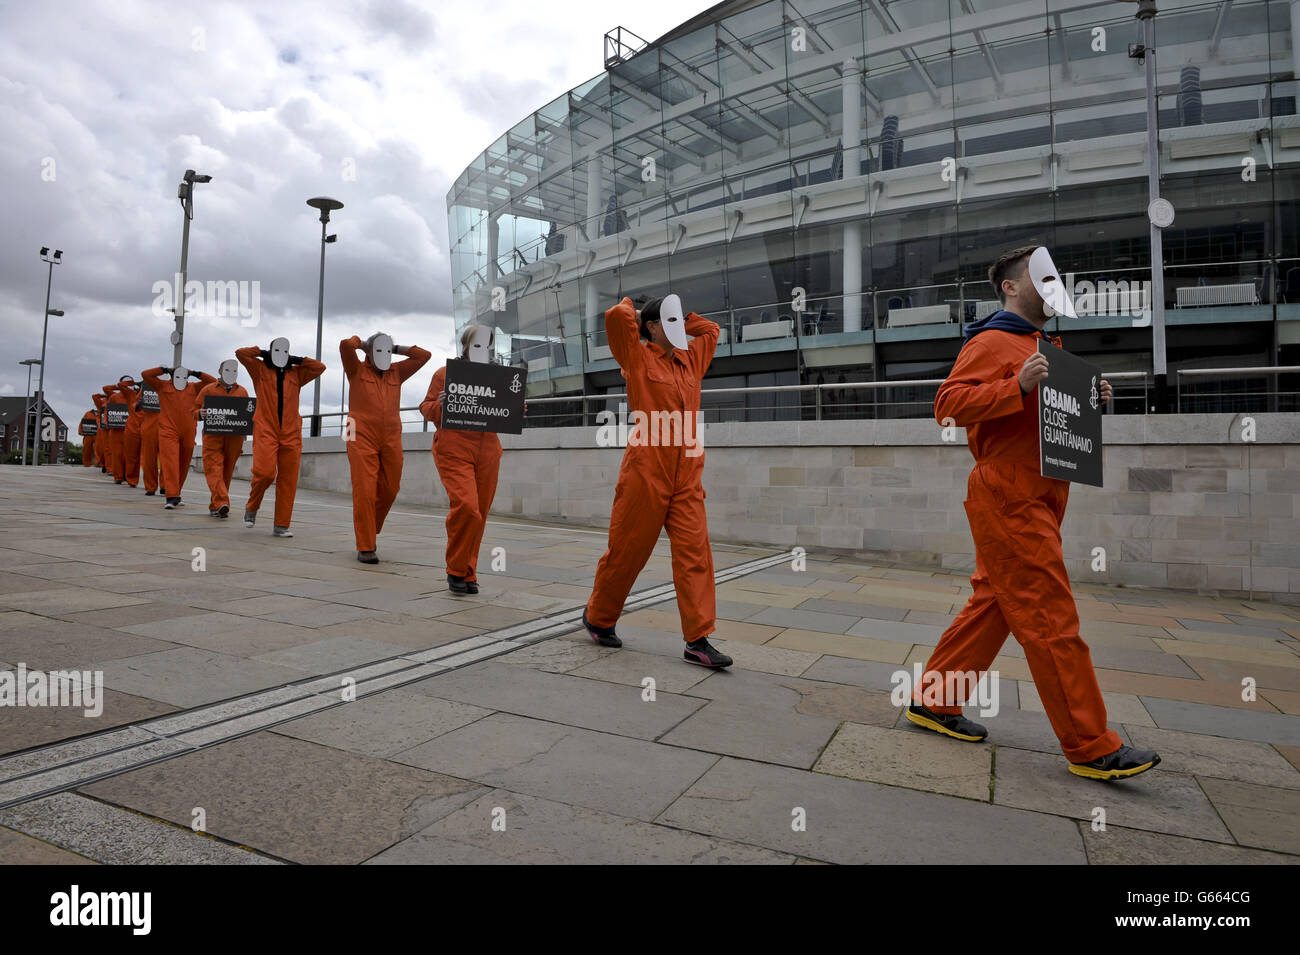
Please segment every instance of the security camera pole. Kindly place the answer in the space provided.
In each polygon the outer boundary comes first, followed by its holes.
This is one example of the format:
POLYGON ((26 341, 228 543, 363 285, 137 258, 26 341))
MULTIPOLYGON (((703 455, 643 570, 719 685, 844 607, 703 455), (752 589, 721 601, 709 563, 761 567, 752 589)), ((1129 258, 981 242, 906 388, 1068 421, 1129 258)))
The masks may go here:
MULTIPOLYGON (((325 255, 326 245, 336 241, 337 236, 326 234, 331 211, 343 209, 343 203, 328 197, 316 197, 306 201, 308 205, 320 211, 320 221, 322 225, 318 297, 318 316, 315 359, 320 362, 322 355, 323 306, 325 255)), ((320 400, 321 379, 318 374, 314 382, 313 413, 310 432, 311 436, 316 437, 321 435, 320 400)))
MULTIPOLYGON (((51 310, 49 306, 52 283, 52 269, 54 264, 61 264, 62 250, 55 250, 52 257, 49 257, 49 247, 42 247, 40 251, 42 261, 48 263, 47 292, 43 322, 43 330, 38 393, 36 404, 36 423, 37 435, 33 436, 34 453, 32 463, 34 467, 37 462, 40 445, 39 432, 42 428, 44 416, 44 390, 43 385, 45 366, 48 319, 52 313, 62 317, 63 311, 51 310)), ((24 416, 24 435, 26 434, 27 420, 24 416)))
POLYGON ((170 340, 174 346, 173 367, 183 367, 182 359, 186 282, 190 225, 193 215, 193 184, 198 183, 207 183, 211 181, 211 175, 198 175, 193 169, 187 169, 178 190, 178 197, 181 201, 184 214, 182 246, 179 279, 180 287, 176 290, 175 315, 175 329, 170 340))
POLYGON ((1173 223, 1174 207, 1160 196, 1159 169, 1160 151, 1156 91, 1156 66, 1154 42, 1154 18, 1158 12, 1154 0, 1123 0, 1137 4, 1136 18, 1143 23, 1143 40, 1141 44, 1129 44, 1128 55, 1144 63, 1146 80, 1147 156, 1149 187, 1149 204, 1147 212, 1150 224, 1152 303, 1152 342, 1155 397, 1153 406, 1147 412, 1166 413, 1171 411, 1168 386, 1164 302, 1162 229, 1173 223))

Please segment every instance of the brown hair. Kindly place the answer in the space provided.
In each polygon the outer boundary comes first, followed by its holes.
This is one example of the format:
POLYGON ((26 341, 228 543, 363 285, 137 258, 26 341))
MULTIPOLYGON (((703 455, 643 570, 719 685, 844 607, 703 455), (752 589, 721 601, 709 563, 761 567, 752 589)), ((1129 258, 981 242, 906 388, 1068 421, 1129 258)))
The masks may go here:
POLYGON ((1009 278, 1016 279, 1022 274, 1025 262, 1040 246, 1030 245, 1011 250, 1000 255, 988 270, 989 279, 1001 304, 1006 304, 1006 298, 1002 288, 1002 281, 1009 278))

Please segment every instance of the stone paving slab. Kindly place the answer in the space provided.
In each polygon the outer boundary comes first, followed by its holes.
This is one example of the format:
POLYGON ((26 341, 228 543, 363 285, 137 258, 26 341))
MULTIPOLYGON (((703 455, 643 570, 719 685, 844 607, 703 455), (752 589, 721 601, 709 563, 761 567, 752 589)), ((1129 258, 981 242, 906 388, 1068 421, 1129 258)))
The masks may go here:
POLYGON ((1081 824, 1089 861, 1093 865, 1300 865, 1300 858, 1248 848, 1108 825, 1105 831, 1093 831, 1089 824, 1081 824))
POLYGON ((278 858, 299 863, 332 864, 361 862, 418 831, 482 794, 483 788, 464 781, 271 733, 260 733, 83 787, 84 794, 188 827, 195 806, 205 809, 208 833, 230 842, 253 847, 278 858))
POLYGON ((629 687, 523 667, 514 667, 494 660, 414 684, 407 689, 442 699, 455 700, 532 718, 644 739, 656 739, 701 707, 704 701, 660 691, 654 703, 643 702, 640 687, 629 687))
POLYGON ((467 704, 435 699, 419 694, 394 690, 287 723, 275 729, 276 733, 363 755, 387 758, 490 715, 492 711, 467 704))
MULTIPOLYGON (((0 755, 16 752, 91 733, 97 733, 125 724, 174 712, 175 706, 105 688, 103 692, 103 714, 97 717, 86 717, 84 708, 68 707, 20 708, 0 707, 0 755)), ((13 669, 8 664, 2 669, 13 669)))
POLYGON ((1142 702, 1158 728, 1286 745, 1300 745, 1300 717, 1283 714, 1255 712, 1233 708, 1154 698, 1143 698, 1142 702))
POLYGON ((493 715, 396 755, 396 760, 428 770, 526 794, 561 800, 573 804, 650 822, 717 761, 718 756, 501 713, 493 715))
POLYGON ((1205 778, 1200 781, 1203 789, 1238 843, 1259 848, 1278 850, 1293 854, 1300 854, 1300 792, 1295 789, 1281 789, 1228 779, 1205 778))
POLYGON ((654 865, 673 864, 789 864, 795 860, 790 855, 558 802, 496 789, 481 798, 369 860, 369 864, 471 865, 498 864, 654 865), (505 826, 501 832, 492 828, 496 820, 505 826))
POLYGON ((1300 789, 1300 772, 1271 746, 1264 743, 1159 729, 1143 726, 1128 726, 1128 733, 1131 744, 1138 748, 1155 750, 1162 756, 1162 770, 1192 774, 1198 776, 1257 783, 1279 788, 1300 789))
MULTIPOLYGON (((0 811, 0 823, 22 832, 32 841, 39 840, 48 853, 61 853, 72 858, 27 859, 43 865, 54 860, 87 864, 91 860, 112 865, 167 865, 190 864, 253 865, 276 864, 275 860, 194 832, 187 826, 172 825, 77 794, 61 793, 0 811)), ((0 862, 21 862, 25 860, 6 858, 3 843, 0 839, 0 862)))
POLYGON ((1081 836, 1072 822, 1053 815, 1021 811, 960 798, 919 792, 725 757, 656 820, 703 834, 739 841, 826 862, 860 864, 954 863, 983 865, 992 863, 1079 864, 1086 862, 1081 836), (803 810, 807 828, 796 832, 794 811, 803 810))
POLYGON ((986 745, 957 746, 934 733, 901 733, 891 729, 845 722, 812 768, 817 772, 988 802, 990 794, 993 747, 986 745))
POLYGON ((0 827, 0 865, 96 865, 93 860, 14 830, 0 827))
POLYGON ((185 647, 103 662, 100 666, 106 686, 121 692, 182 707, 191 707, 282 684, 301 676, 302 671, 185 647))
POLYGON ((1231 843, 1232 837, 1195 779, 1182 774, 1162 772, 1160 765, 1135 779, 1106 783, 1069 774, 1064 756, 1052 756, 999 746, 995 768, 994 803, 1091 821, 1098 806, 1106 811, 1106 824, 1231 843))

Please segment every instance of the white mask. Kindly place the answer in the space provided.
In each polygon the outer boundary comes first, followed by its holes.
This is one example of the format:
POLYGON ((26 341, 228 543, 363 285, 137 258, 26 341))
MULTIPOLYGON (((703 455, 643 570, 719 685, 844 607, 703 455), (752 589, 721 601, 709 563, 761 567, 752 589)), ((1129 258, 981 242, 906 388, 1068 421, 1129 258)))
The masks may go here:
POLYGON ((659 307, 659 315, 661 328, 671 344, 676 348, 686 349, 689 345, 685 328, 685 318, 680 298, 677 294, 670 294, 664 297, 659 307))
POLYGON ((371 341, 370 353, 371 361, 375 368, 382 372, 388 370, 392 365, 393 343, 392 338, 386 334, 380 333, 371 341))
POLYGON ((176 391, 184 391, 188 386, 188 370, 181 366, 176 366, 172 372, 172 383, 176 391))
POLYGON ((489 363, 492 356, 492 330, 485 327, 477 328, 468 343, 466 356, 470 361, 478 363, 489 363))
POLYGON ((1040 247, 1031 254, 1028 264, 1029 277, 1044 302, 1044 313, 1049 318, 1056 314, 1060 314, 1070 318, 1078 317, 1068 290, 1054 264, 1046 247, 1040 247))
POLYGON ((288 366, 289 362, 290 354, 289 350, 290 346, 289 339, 282 337, 272 340, 270 346, 271 364, 277 368, 284 368, 288 366))
POLYGON ((228 359, 222 362, 219 367, 219 376, 222 383, 228 386, 232 386, 236 383, 238 366, 235 360, 228 359))

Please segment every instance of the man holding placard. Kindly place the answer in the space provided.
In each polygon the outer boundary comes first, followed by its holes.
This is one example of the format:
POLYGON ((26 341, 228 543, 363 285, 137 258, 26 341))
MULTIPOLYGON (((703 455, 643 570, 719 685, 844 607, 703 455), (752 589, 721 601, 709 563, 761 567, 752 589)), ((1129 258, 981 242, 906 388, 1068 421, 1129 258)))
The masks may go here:
MULTIPOLYGON (((1083 418, 1081 402, 1058 387, 1053 364, 1061 354, 1059 338, 1048 340, 1041 330, 1054 313, 1076 318, 1073 304, 1045 247, 1028 246, 1002 254, 989 270, 989 278, 1005 308, 966 327, 965 340, 952 371, 936 395, 935 417, 944 427, 964 427, 976 462, 968 481, 967 512, 977 555, 972 597, 945 632, 931 655, 905 716, 914 724, 962 740, 977 742, 988 736, 985 728, 962 715, 963 688, 986 674, 1010 632, 1020 642, 1044 708, 1074 775, 1110 781, 1136 775, 1160 763, 1157 753, 1129 748, 1107 724, 1106 711, 1087 645, 1079 635, 1079 621, 1063 557, 1060 531, 1070 484, 1041 472, 1043 460, 1079 440, 1048 437, 1047 428, 1068 432, 1071 419, 1083 418)), ((1110 383, 1098 381, 1098 404, 1111 399, 1110 383)), ((1094 450, 1100 455, 1099 426, 1094 450)))
POLYGON ((247 434, 252 434, 252 421, 255 404, 243 387, 237 383, 237 362, 231 358, 220 363, 218 380, 205 386, 199 391, 194 412, 196 420, 203 421, 202 456, 205 476, 211 495, 209 506, 210 516, 225 520, 229 513, 229 486, 247 434), (218 416, 216 412, 231 404, 236 399, 242 399, 232 409, 236 414, 218 416))
POLYGON ((95 445, 98 432, 98 409, 92 409, 84 414, 78 426, 78 434, 83 437, 82 458, 82 467, 90 467, 95 459, 95 445))
MULTIPOLYGON (((452 392, 454 412, 448 415, 447 377, 450 371, 468 372, 463 363, 490 367, 495 344, 492 328, 471 323, 460 333, 460 359, 455 366, 452 360, 435 372, 424 400, 419 407, 423 416, 436 426, 432 449, 437 470, 448 495, 446 566, 449 591, 458 594, 478 594, 477 559, 490 507, 495 496, 502 450, 496 431, 487 430, 487 422, 469 421, 474 412, 504 410, 508 419, 516 409, 506 405, 512 395, 522 395, 525 373, 493 365, 491 370, 512 379, 508 382, 476 386, 453 380, 452 392)), ((517 434, 520 428, 507 426, 517 434)))
POLYGON ((141 388, 141 393, 134 408, 140 417, 140 459, 143 482, 146 496, 154 496, 160 489, 160 465, 158 436, 159 432, 160 404, 157 391, 147 386, 141 388))

